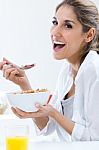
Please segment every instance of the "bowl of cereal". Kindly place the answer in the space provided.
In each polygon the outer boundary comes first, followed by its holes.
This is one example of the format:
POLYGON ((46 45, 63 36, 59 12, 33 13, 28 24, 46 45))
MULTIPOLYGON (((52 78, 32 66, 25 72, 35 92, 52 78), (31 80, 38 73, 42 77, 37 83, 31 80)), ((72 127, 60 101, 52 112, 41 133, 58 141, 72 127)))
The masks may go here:
POLYGON ((16 108, 16 107, 26 112, 34 112, 38 110, 35 106, 36 103, 38 103, 42 105, 48 104, 47 103, 48 101, 50 96, 50 92, 46 89, 37 89, 35 90, 30 90, 24 91, 14 92, 6 93, 7 97, 9 102, 12 107, 16 108))
POLYGON ((5 113, 6 109, 7 111, 8 105, 7 98, 4 92, 1 92, 0 95, 0 115, 5 113))

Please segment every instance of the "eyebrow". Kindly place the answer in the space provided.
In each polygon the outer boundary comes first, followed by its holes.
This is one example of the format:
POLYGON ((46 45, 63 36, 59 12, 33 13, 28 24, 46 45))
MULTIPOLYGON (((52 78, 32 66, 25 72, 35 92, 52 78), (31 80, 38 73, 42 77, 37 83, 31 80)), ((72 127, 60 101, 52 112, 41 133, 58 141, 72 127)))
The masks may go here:
POLYGON ((70 22, 74 24, 75 24, 75 22, 71 20, 64 20, 65 23, 69 23, 70 22))
MULTIPOLYGON (((69 19, 65 20, 64 19, 64 23, 70 23, 70 22, 74 24, 75 24, 75 22, 71 20, 67 20, 69 19)), ((53 19, 57 20, 56 17, 53 17, 53 19)))

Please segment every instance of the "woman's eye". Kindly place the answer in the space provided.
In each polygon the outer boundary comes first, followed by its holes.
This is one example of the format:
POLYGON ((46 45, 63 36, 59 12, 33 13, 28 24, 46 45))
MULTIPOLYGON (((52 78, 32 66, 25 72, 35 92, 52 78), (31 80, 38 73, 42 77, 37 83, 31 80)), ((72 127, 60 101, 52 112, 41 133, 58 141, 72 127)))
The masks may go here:
POLYGON ((72 27, 72 25, 70 24, 65 24, 66 28, 67 28, 71 29, 72 27))
POLYGON ((57 25, 58 24, 56 20, 53 20, 52 23, 53 25, 57 25))

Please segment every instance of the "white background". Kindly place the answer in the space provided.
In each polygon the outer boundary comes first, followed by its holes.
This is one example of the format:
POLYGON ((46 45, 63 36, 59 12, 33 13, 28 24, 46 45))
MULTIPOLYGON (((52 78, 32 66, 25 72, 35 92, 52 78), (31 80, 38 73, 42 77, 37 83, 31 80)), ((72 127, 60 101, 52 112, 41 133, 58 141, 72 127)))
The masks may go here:
MULTIPOLYGON (((13 62, 19 65, 24 64, 36 63, 36 67, 33 69, 27 71, 27 74, 33 88, 47 88, 52 91, 54 90, 57 79, 58 72, 59 72, 62 61, 60 61, 54 60, 52 53, 52 47, 50 37, 50 30, 52 18, 54 16, 54 12, 55 8, 57 5, 61 0, 45 0, 41 1, 33 0, 0 0, 0 61, 2 61, 2 58, 5 57, 9 59, 13 62)), ((0 72, 0 91, 8 91, 19 89, 19 87, 6 80, 2 77, 2 72, 0 72)), ((98 0, 97 1, 93 1, 96 2, 99 6, 99 4, 98 0)))

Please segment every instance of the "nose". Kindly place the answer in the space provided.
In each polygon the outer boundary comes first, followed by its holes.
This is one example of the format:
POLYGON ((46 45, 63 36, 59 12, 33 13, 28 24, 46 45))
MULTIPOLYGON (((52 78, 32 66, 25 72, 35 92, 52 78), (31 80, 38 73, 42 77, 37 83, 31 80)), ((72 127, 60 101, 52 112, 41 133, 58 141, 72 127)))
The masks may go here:
POLYGON ((52 35, 54 41, 58 40, 56 39, 58 38, 54 35, 52 35))
POLYGON ((59 26, 55 26, 55 27, 51 29, 51 35, 53 38, 53 40, 57 40, 56 39, 61 37, 62 36, 62 32, 59 26))

